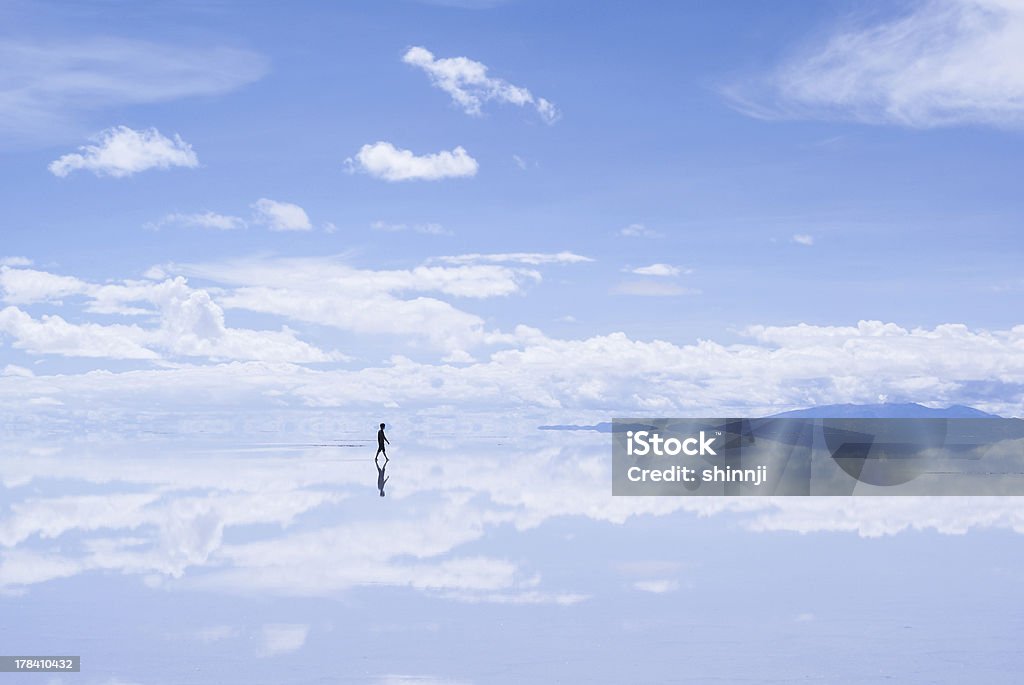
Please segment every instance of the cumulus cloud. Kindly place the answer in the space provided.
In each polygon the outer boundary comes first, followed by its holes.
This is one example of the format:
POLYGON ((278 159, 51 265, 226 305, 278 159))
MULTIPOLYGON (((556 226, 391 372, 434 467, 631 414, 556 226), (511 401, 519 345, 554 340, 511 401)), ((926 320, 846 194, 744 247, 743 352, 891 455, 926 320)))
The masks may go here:
POLYGON ((291 259, 253 259, 204 264, 168 265, 165 270, 210 280, 235 287, 220 299, 225 307, 255 311, 365 334, 392 334, 425 339, 435 346, 450 352, 473 346, 510 340, 509 336, 486 328, 482 318, 426 293, 478 299, 506 296, 521 291, 526 284, 541 280, 541 274, 533 269, 492 264, 469 264, 450 266, 424 265, 404 270, 379 270, 357 269, 333 258, 295 258, 291 259))
MULTIPOLYGON (((952 323, 930 328, 906 328, 892 322, 862 321, 851 326, 757 325, 741 329, 742 341, 726 345, 707 339, 690 344, 637 340, 618 332, 579 339, 556 339, 526 325, 497 331, 480 315, 446 300, 460 297, 467 303, 521 292, 541 278, 540 266, 514 263, 469 263, 386 270, 362 269, 326 258, 248 259, 164 267, 151 273, 152 280, 95 283, 29 268, 0 267, 0 290, 9 306, 1 309, 0 328, 18 348, 33 352, 146 359, 256 360, 252 366, 213 364, 184 371, 154 369, 135 376, 0 377, 0 404, 24 408, 28 398, 49 397, 72 406, 89 396, 118 404, 133 397, 137 383, 156 394, 166 387, 194 398, 219 397, 227 403, 257 401, 270 391, 276 403, 340 407, 400 399, 409 410, 436 405, 438 395, 453 406, 577 413, 688 415, 691 411, 759 414, 818 404, 876 402, 881 395, 895 401, 968 404, 997 413, 1020 415, 1022 406, 1024 325, 990 332, 952 323), (305 344, 287 325, 277 330, 240 329, 227 325, 224 310, 254 312, 357 334, 400 336, 442 357, 413 360, 398 355, 357 369, 311 369, 271 363, 337 359, 336 355, 305 344), (93 323, 82 312, 133 317, 129 322, 93 323), (55 306, 77 307, 74 315, 35 312, 55 306), (208 288, 192 287, 185 276, 214 284, 208 288)), ((648 279, 648 286, 675 285, 665 279, 648 279)))
POLYGON ((1014 0, 922 0, 893 18, 847 23, 760 79, 725 87, 724 92, 741 111, 763 118, 824 118, 925 127, 961 124, 1024 125, 1024 72, 1017 67, 1024 59, 1024 5, 1014 0))
MULTIPOLYGON (((499 338, 478 319, 462 322, 444 319, 468 313, 440 309, 441 333, 418 333, 438 336, 453 349, 499 340, 502 345, 476 362, 445 364, 394 356, 382 364, 355 369, 318 370, 253 362, 247 365, 215 365, 196 370, 156 369, 124 375, 0 378, 0 406, 24 408, 25 398, 46 395, 77 406, 88 398, 115 406, 132 407, 171 391, 199 405, 204 397, 218 397, 218 406, 258 404, 271 393, 276 403, 322 407, 355 407, 401 399, 406 412, 435 408, 440 395, 449 406, 493 412, 535 412, 545 424, 567 417, 622 415, 764 415, 795 408, 834 403, 875 403, 882 394, 894 402, 925 401, 935 405, 966 404, 1006 416, 1023 415, 1024 362, 1018 350, 1024 342, 1024 325, 1001 331, 972 330, 959 324, 919 330, 870 321, 847 327, 794 326, 749 328, 747 341, 727 345, 706 339, 689 344, 636 340, 619 333, 576 339, 556 339, 522 325, 499 338)), ((374 331, 372 319, 364 323, 320 300, 293 315, 320 316, 321 309, 334 315, 339 325, 359 326, 361 332, 374 331)), ((296 297, 281 297, 268 307, 282 313, 296 297)), ((251 293, 245 306, 262 307, 260 293, 251 293)), ((428 309, 418 325, 430 329, 434 324, 428 309)))
POLYGON ((10 376, 29 377, 33 377, 34 373, 29 369, 20 366, 8 364, 2 369, 0 369, 0 376, 10 376))
POLYGON ((419 68, 427 73, 433 85, 447 93, 464 112, 471 115, 480 115, 483 103, 489 101, 513 104, 519 106, 532 106, 546 123, 552 124, 561 116, 554 104, 544 98, 534 96, 528 89, 514 85, 501 79, 488 76, 488 67, 479 62, 463 57, 437 59, 429 50, 417 46, 409 49, 402 58, 405 63, 419 68))
POLYGON ((346 159, 346 166, 351 171, 360 171, 376 178, 392 182, 411 180, 440 180, 446 178, 472 177, 476 175, 479 166, 476 160, 460 145, 452 150, 418 156, 409 150, 397 148, 389 142, 379 141, 361 147, 355 157, 346 159))
POLYGON ((67 356, 96 357, 119 359, 156 359, 160 356, 137 341, 144 333, 138 326, 114 325, 102 325, 93 323, 73 324, 56 315, 45 315, 40 319, 35 319, 25 312, 12 306, 0 310, 0 331, 14 338, 14 347, 37 353, 47 353, 67 356))
POLYGON ((638 275, 664 277, 672 277, 680 275, 681 271, 678 267, 672 265, 661 263, 656 263, 648 266, 634 268, 630 272, 638 275))
POLYGON ((185 97, 221 94, 257 80, 267 71, 267 60, 255 52, 232 48, 160 43, 113 38, 48 41, 7 38, 0 41, 0 83, 6 84, 0 102, 0 133, 46 138, 76 127, 78 119, 84 112, 127 105, 169 101, 185 97))
POLYGON ((807 234, 794 234, 791 239, 794 243, 805 246, 812 246, 814 243, 814 236, 807 234))
POLYGON ((283 327, 278 331, 235 328, 226 326, 223 309, 206 290, 192 288, 180 277, 156 283, 148 281, 127 281, 117 284, 93 284, 80 279, 35 270, 0 267, 0 288, 6 302, 24 305, 38 303, 62 304, 65 298, 85 299, 87 312, 133 316, 147 315, 158 320, 155 327, 130 324, 71 323, 61 316, 46 314, 37 319, 14 305, 0 310, 0 332, 13 338, 14 347, 33 353, 81 357, 157 360, 166 355, 218 359, 254 359, 301 362, 321 362, 344 359, 340 353, 328 353, 298 339, 291 329, 283 327))
POLYGON ((125 126, 117 126, 103 131, 94 138, 94 143, 80 147, 80 152, 63 155, 48 166, 49 171, 59 177, 65 177, 75 170, 89 170, 98 176, 125 177, 150 169, 167 169, 173 167, 195 168, 200 163, 191 146, 175 134, 173 139, 166 137, 154 128, 138 131, 125 126))
POLYGON ((555 253, 472 253, 468 254, 439 257, 435 260, 450 264, 501 263, 520 263, 532 265, 553 264, 566 264, 592 262, 592 258, 566 251, 555 253))
POLYGON ((61 298, 81 294, 90 288, 87 283, 78 278, 27 268, 13 268, 5 265, 0 267, 0 289, 6 302, 16 304, 26 304, 45 301, 59 302, 61 298))
POLYGON ((275 201, 262 197, 253 204, 256 222, 267 226, 272 231, 307 231, 312 229, 312 225, 307 214, 303 208, 295 204, 275 201))
POLYGON ((210 211, 196 213, 176 213, 168 214, 156 221, 147 223, 144 227, 151 230, 159 230, 165 227, 190 227, 218 230, 235 230, 247 228, 246 221, 240 217, 222 214, 210 211))

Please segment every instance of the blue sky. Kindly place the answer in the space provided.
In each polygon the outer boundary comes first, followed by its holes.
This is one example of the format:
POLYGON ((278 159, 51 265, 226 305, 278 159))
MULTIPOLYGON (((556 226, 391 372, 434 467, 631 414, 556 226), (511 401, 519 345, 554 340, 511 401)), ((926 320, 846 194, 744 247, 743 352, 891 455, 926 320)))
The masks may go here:
POLYGON ((1016 682, 1019 621, 1022 516, 1017 498, 612 498, 606 434, 536 431, 538 424, 593 423, 624 415, 757 415, 837 402, 963 403, 1006 416, 1024 416, 1020 173, 1024 114, 1024 11, 1013 1, 625 3, 448 0, 435 2, 211 3, 4 3, 0 10, 0 437, 0 628, 6 652, 82 654, 83 674, 49 683, 360 682, 389 685, 519 682, 801 681, 858 682, 1016 682), (380 420, 392 439, 387 499, 379 498, 367 448, 380 420))
MULTIPOLYGON (((4 11, 5 89, 0 178, 7 195, 3 253, 8 257, 7 316, 0 328, 0 360, 35 373, 165 369, 160 385, 180 384, 168 366, 186 363, 211 371, 230 361, 295 363, 294 374, 380 369, 398 354, 424 366, 417 372, 473 376, 497 354, 522 355, 524 368, 485 383, 508 386, 525 374, 539 380, 517 394, 521 405, 579 411, 683 410, 676 395, 706 389, 702 374, 661 398, 621 382, 630 368, 593 369, 594 401, 583 402, 546 387, 538 358, 572 366, 582 345, 603 358, 629 356, 620 346, 669 344, 643 348, 650 367, 633 375, 664 380, 693 370, 672 355, 704 357, 699 340, 719 346, 721 376, 744 379, 708 393, 706 408, 783 408, 835 401, 909 400, 939 404, 958 401, 1016 414, 1020 407, 1019 305, 1021 76, 1012 69, 1023 19, 1011 2, 959 2, 654 4, 640 10, 622 3, 309 3, 297 8, 268 4, 9 4, 4 11), (112 132, 156 135, 172 157, 125 169, 97 166, 52 172, 49 165, 112 132), (443 178, 394 180, 361 164, 359 151, 378 142, 419 157, 463 151, 468 166, 443 178), (182 303, 147 296, 100 311, 87 288, 139 279, 152 285, 179 276, 189 279, 179 297, 204 297, 200 314, 168 313, 182 303), (197 328, 206 314, 250 335, 230 351, 197 328), (458 103, 437 75, 483 68, 485 82, 461 86, 476 104, 458 103), (152 354, 114 352, 95 337, 124 337, 117 325, 138 325, 138 345, 152 354), (752 399, 743 387, 762 382, 748 352, 778 370, 778 388, 752 399), (251 337, 284 327, 292 351, 263 352, 251 337), (291 230, 278 230, 257 206, 302 210, 291 230), (414 46, 428 51, 436 73, 405 57, 414 46), (821 368, 785 364, 808 346, 821 368), (56 285, 37 272, 81 279, 72 293, 56 285), (78 328, 57 331, 41 322, 51 314, 78 328), (853 367, 861 370, 848 384, 833 379, 853 367), (778 335, 751 335, 752 325, 778 329, 778 335), (289 274, 306 275, 302 288, 289 287, 289 274), (895 331, 889 340, 871 338, 875 329, 895 331), (236 230, 201 227, 203 217, 236 230), (529 93, 526 104, 500 88, 529 93), (325 301, 302 308, 314 290, 325 301)), ((477 397, 439 395, 422 404, 479 404, 477 397)))

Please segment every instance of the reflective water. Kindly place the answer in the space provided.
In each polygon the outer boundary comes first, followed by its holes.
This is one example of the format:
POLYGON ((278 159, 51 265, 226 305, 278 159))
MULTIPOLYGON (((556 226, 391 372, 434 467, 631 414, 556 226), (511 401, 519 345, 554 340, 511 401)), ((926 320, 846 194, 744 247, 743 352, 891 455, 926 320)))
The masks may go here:
POLYGON ((391 441, 383 498, 372 433, 326 432, 300 438, 271 431, 243 436, 210 433, 10 437, 0 452, 0 638, 5 654, 81 654, 82 674, 32 677, 44 683, 213 683, 854 682, 1015 682, 1024 661, 1018 646, 1024 623, 1016 609, 1024 598, 1024 503, 1015 498, 761 498, 612 498, 609 437, 598 433, 522 432, 516 439, 496 434, 427 434, 391 441))

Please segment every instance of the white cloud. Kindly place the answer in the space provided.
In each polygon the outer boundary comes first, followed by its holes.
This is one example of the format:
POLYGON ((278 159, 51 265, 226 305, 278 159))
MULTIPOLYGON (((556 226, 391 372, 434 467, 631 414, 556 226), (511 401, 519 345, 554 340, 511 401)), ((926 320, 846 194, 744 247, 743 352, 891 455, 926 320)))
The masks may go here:
POLYGON ((680 588, 678 581, 669 579, 658 579, 656 580, 647 580, 637 581, 632 584, 634 588, 641 591, 657 594, 663 594, 676 591, 680 588))
POLYGON ((0 376, 13 376, 30 378, 34 376, 34 373, 29 369, 20 366, 8 364, 2 369, 0 369, 0 376))
POLYGON ((620 230, 620 235, 627 237, 646 237, 651 238, 656 237, 660 237, 661 234, 651 229, 647 228, 644 224, 634 223, 620 230))
POLYGON ((1024 71, 1017 66, 1024 61, 1024 5, 1017 0, 922 0, 898 16, 882 21, 848 23, 787 62, 759 82, 751 82, 723 89, 739 109, 754 116, 769 118, 831 118, 922 127, 962 124, 1024 125, 1024 71))
POLYGON ((350 171, 361 171, 373 177, 392 182, 411 180, 438 180, 446 178, 471 177, 476 175, 479 166, 476 160, 462 147, 458 146, 452 150, 419 156, 409 150, 397 148, 389 142, 381 141, 362 146, 354 158, 346 159, 346 165, 350 171))
POLYGON ((275 201, 265 198, 261 198, 252 205, 255 213, 254 221, 265 225, 272 231, 307 231, 312 229, 312 225, 307 214, 303 208, 295 204, 275 201))
MULTIPOLYGON (((473 363, 457 366, 392 357, 386 364, 353 370, 318 370, 268 364, 222 365, 178 371, 171 369, 124 374, 0 379, 0 406, 24 408, 25 398, 50 395, 74 407, 91 398, 100 404, 132 407, 170 392, 200 406, 204 397, 219 397, 219 406, 259 404, 273 391, 275 400, 298 406, 353 407, 400 397, 406 412, 435 407, 440 392, 448 405, 477 410, 539 412, 543 423, 553 423, 562 412, 575 419, 590 412, 600 415, 690 415, 694 412, 760 415, 801 407, 835 403, 873 403, 883 393, 893 401, 924 400, 938 405, 967 404, 1008 416, 1024 414, 1019 386, 1024 383, 1024 361, 1018 350, 1024 342, 1024 325, 1006 331, 976 331, 956 324, 930 329, 908 329, 875 321, 849 327, 750 327, 748 342, 725 345, 707 339, 683 346, 664 341, 637 341, 619 333, 580 339, 554 339, 522 326, 500 340, 506 345, 473 363)), ((404 331, 406 335, 431 335, 454 350, 495 339, 479 319, 443 308, 440 316, 417 319, 415 324, 429 330, 438 319, 440 330, 404 331), (451 316, 471 317, 464 325, 451 316)), ((374 320, 351 319, 343 306, 331 310, 329 300, 311 304, 308 316, 316 317, 326 310, 342 325, 373 331, 374 320)), ((284 293, 270 304, 274 311, 291 311, 298 297, 284 293)), ((267 301, 252 293, 252 308, 267 301)))
MULTIPOLYGON (((145 359, 204 358, 208 360, 256 359, 266 363, 249 365, 213 364, 179 370, 154 368, 143 375, 0 377, 0 406, 24 407, 32 397, 52 397, 72 409, 89 396, 101 403, 140 402, 136 383, 157 396, 166 389, 194 398, 221 397, 226 404, 272 401, 285 404, 341 407, 399 398, 409 411, 435 405, 440 392, 452 406, 549 411, 686 415, 691 411, 767 413, 816 404, 914 400, 940 404, 961 403, 1008 415, 1021 415, 1023 325, 1000 331, 976 330, 957 323, 911 330, 892 323, 865 321, 849 326, 751 326, 740 331, 747 340, 727 346, 708 339, 690 344, 633 340, 621 333, 559 340, 523 325, 506 332, 492 328, 482 316, 447 302, 445 297, 502 297, 523 291, 542 277, 536 266, 477 263, 378 271, 354 268, 337 258, 250 259, 203 264, 167 265, 150 280, 99 284, 37 270, 0 267, 2 294, 12 306, 1 309, 0 326, 18 348, 36 352, 145 359), (358 334, 402 336, 435 357, 414 361, 397 355, 361 368, 321 370, 269 363, 327 360, 339 357, 304 343, 286 325, 270 331, 233 328, 225 323, 224 309, 256 312, 358 334), (91 323, 92 313, 137 317, 126 323, 91 323), (35 309, 54 306, 76 307, 74 315, 37 314, 35 309), (207 290, 190 287, 183 275, 213 282, 207 290)), ((674 285, 661 280, 648 281, 649 286, 674 285)))
POLYGON ((158 326, 148 328, 135 324, 72 323, 57 315, 43 315, 39 320, 13 305, 0 310, 0 332, 13 337, 15 347, 37 354, 56 354, 66 356, 156 360, 164 355, 224 359, 256 359, 301 362, 320 362, 344 359, 344 354, 324 352, 298 339, 293 331, 284 326, 280 331, 257 330, 227 327, 223 310, 206 290, 190 288, 184 278, 169 279, 159 283, 136 281, 99 285, 78 279, 35 270, 0 267, 0 287, 5 301, 20 304, 46 303, 61 304, 60 298, 80 297, 87 301, 86 312, 135 316, 147 315, 158 319, 158 326))
POLYGON ((791 239, 794 243, 805 246, 812 246, 814 243, 814 236, 807 234, 794 234, 791 239))
POLYGON ((73 324, 56 315, 45 315, 38 320, 16 307, 10 306, 0 310, 0 332, 14 337, 14 347, 32 352, 85 357, 98 357, 118 359, 158 359, 159 355, 138 342, 143 333, 139 327, 122 325, 73 324))
POLYGON ((666 297, 701 294, 699 290, 679 286, 673 283, 645 281, 628 281, 617 284, 612 291, 617 294, 652 297, 666 297))
POLYGON ((126 177, 150 169, 167 169, 173 167, 195 168, 199 165, 198 159, 192 148, 177 135, 171 140, 154 129, 137 131, 126 126, 117 126, 103 131, 94 138, 94 143, 80 147, 80 153, 69 153, 52 162, 48 167, 51 173, 59 177, 65 177, 73 171, 82 169, 91 171, 98 176, 126 177))
POLYGON ((564 264, 592 262, 591 258, 566 251, 556 253, 489 253, 485 254, 477 253, 437 257, 436 261, 457 265, 481 263, 520 263, 533 265, 552 264, 564 264))
POLYGON ((262 627, 262 652, 264 656, 274 656, 294 652, 304 646, 309 630, 309 626, 304 624, 267 624, 262 627))
POLYGON ((0 258, 0 266, 24 267, 32 265, 33 261, 25 257, 15 256, 6 257, 0 258))
POLYGON ((211 280, 236 287, 218 300, 226 307, 274 314, 296 320, 367 334, 388 334, 425 338, 433 345, 450 352, 481 344, 508 340, 508 336, 486 329, 482 317, 461 310, 442 300, 421 295, 404 298, 404 294, 433 293, 478 299, 505 296, 521 291, 524 285, 542 279, 538 270, 489 264, 469 264, 454 266, 420 266, 406 270, 359 270, 332 258, 296 258, 292 259, 251 259, 209 264, 167 265, 167 271, 211 280))
POLYGON ((152 230, 159 230, 167 226, 190 227, 219 230, 235 230, 247 228, 246 221, 240 217, 222 214, 210 211, 196 213, 175 213, 169 214, 154 222, 146 223, 145 228, 152 230))
POLYGON ((635 268, 630 272, 638 275, 664 277, 672 277, 680 275, 681 271, 678 267, 672 265, 661 263, 656 263, 648 266, 635 268))
POLYGON ((437 223, 419 223, 415 224, 397 223, 391 223, 383 221, 375 221, 370 225, 373 230, 385 232, 403 232, 408 231, 430 235, 444 235, 449 236, 454 234, 437 223))
POLYGON ((267 59, 247 50, 178 44, 174 45, 113 38, 83 40, 0 40, 0 83, 5 84, 0 102, 0 134, 46 139, 63 135, 77 127, 77 120, 85 112, 134 104, 168 101, 185 97, 220 94, 257 80, 267 71, 267 59))
POLYGON ((427 73, 433 85, 449 94, 454 102, 467 114, 480 115, 483 102, 494 101, 522 106, 532 105, 546 123, 554 123, 561 116, 557 109, 550 101, 533 95, 528 89, 511 84, 501 79, 488 76, 488 68, 482 63, 462 57, 436 59, 432 53, 423 47, 411 47, 403 57, 403 62, 422 69, 427 73))
POLYGON ((58 301, 63 297, 82 294, 89 288, 88 284, 80 279, 27 268, 11 268, 7 266, 0 266, 0 290, 3 294, 4 301, 14 304, 25 304, 44 301, 58 301))

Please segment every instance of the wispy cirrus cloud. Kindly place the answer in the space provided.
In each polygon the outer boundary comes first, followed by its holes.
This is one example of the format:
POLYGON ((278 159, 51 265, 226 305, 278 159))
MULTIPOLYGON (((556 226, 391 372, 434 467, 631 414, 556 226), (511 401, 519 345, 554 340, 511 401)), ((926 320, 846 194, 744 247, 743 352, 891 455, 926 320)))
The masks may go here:
POLYGON ((426 48, 415 46, 407 51, 403 57, 405 63, 419 68, 427 73, 433 85, 447 93, 466 114, 478 116, 482 113, 482 106, 487 100, 523 106, 532 106, 546 123, 552 124, 561 116, 554 104, 544 98, 535 96, 526 88, 514 85, 502 79, 488 76, 488 66, 465 57, 437 58, 426 48))
POLYGON ((98 133, 91 143, 80 147, 78 152, 63 155, 48 166, 49 171, 56 176, 65 177, 75 170, 88 170, 98 176, 125 177, 151 169, 168 169, 173 167, 196 168, 199 164, 198 158, 191 146, 176 134, 170 139, 155 129, 135 130, 125 126, 117 126, 98 133))
POLYGON ((354 157, 345 160, 346 168, 351 172, 362 172, 372 177, 391 182, 415 180, 428 180, 433 181, 448 178, 461 178, 475 176, 480 165, 463 147, 458 146, 450 151, 444 150, 437 153, 417 155, 410 150, 398 148, 386 141, 379 141, 375 143, 363 145, 354 157))
POLYGON ((890 5, 886 9, 899 8, 901 14, 878 20, 849 22, 764 75, 726 86, 722 90, 736 108, 752 116, 763 118, 822 118, 923 127, 963 124, 1024 126, 1024 72, 1018 67, 1024 60, 1024 5, 1014 0, 922 0, 903 12, 904 5, 890 5))
POLYGON ((214 95, 230 91, 260 78, 267 72, 268 60, 253 51, 231 48, 159 43, 108 37, 69 41, 54 41, 19 39, 0 40, 0 134, 48 138, 78 126, 78 120, 89 112, 126 105, 167 101, 191 96, 214 95))

